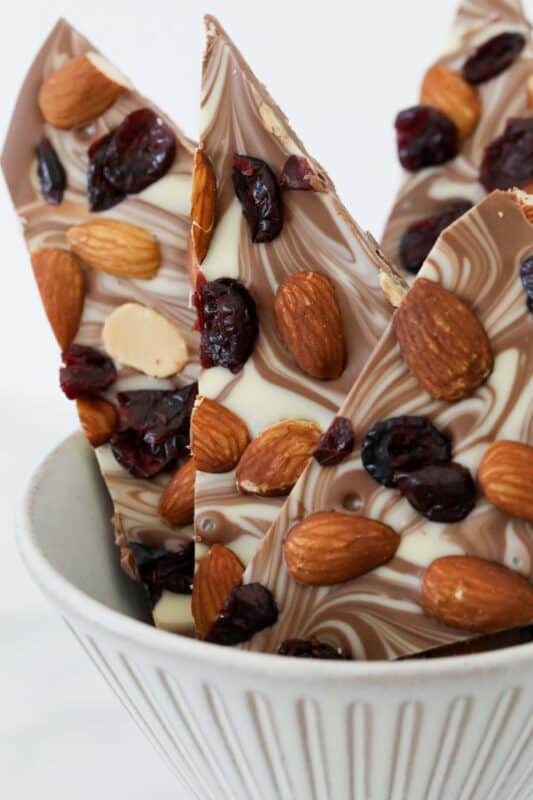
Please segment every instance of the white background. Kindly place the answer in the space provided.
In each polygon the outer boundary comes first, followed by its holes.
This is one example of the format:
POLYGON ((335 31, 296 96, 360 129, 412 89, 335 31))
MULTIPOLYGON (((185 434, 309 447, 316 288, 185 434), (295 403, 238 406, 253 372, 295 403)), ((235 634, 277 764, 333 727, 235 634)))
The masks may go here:
MULTIPOLYGON (((0 27, 0 140, 4 137, 19 87, 38 48, 59 16, 65 16, 192 136, 196 136, 198 92, 203 41, 202 13, 216 13, 261 79, 265 82, 308 147, 330 173, 342 198, 359 223, 379 235, 398 180, 392 123, 396 110, 416 102, 421 75, 438 53, 454 11, 456 0, 379 0, 363 1, 213 0, 207 5, 197 0, 85 0, 16 0, 3 4, 3 21, 0 27)), ((76 425, 75 412, 58 390, 58 351, 40 306, 19 228, 2 180, 0 184, 0 564, 0 796, 10 800, 63 799, 176 800, 176 785, 58 619, 22 570, 13 541, 14 516, 27 476, 43 455, 76 425)), ((533 0, 525 3, 533 14, 533 0)))

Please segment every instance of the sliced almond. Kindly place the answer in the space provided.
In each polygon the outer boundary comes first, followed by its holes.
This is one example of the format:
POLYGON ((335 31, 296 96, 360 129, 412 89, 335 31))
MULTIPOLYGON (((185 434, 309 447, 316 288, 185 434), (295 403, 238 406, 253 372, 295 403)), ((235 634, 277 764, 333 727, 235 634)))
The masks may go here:
POLYGON ((161 258, 158 241, 150 232, 136 225, 105 218, 97 218, 67 230, 67 238, 75 254, 92 268, 122 277, 152 279, 159 269, 161 258))
POLYGON ((512 516, 533 522, 533 447, 516 441, 500 440, 490 445, 483 458, 478 473, 478 478, 482 491, 491 504, 512 516))
POLYGON ((228 472, 234 469, 238 463, 249 441, 249 434, 246 426, 242 419, 218 402, 204 397, 197 397, 191 421, 191 451, 198 470, 209 473, 219 473, 228 472))
POLYGON ((64 350, 71 344, 78 330, 84 303, 84 296, 85 292, 83 272, 78 260, 69 252, 58 248, 42 248, 32 254, 31 259, 34 273, 45 311, 59 346, 64 350))
POLYGON ((196 470, 194 460, 190 459, 176 471, 160 497, 159 506, 159 513, 161 517, 171 524, 181 526, 191 524, 194 518, 194 490, 196 470))
POLYGON ((195 622, 198 636, 202 639, 206 638, 212 625, 222 608, 224 602, 230 593, 240 581, 244 570, 243 566, 233 552, 224 546, 215 544, 198 564, 194 579, 192 599, 192 612, 195 622))
POLYGON ((117 412, 113 405, 103 399, 90 397, 83 397, 76 400, 77 411, 82 429, 87 439, 93 447, 97 447, 105 443, 109 440, 115 429, 117 422, 117 412))
POLYGON ((106 319, 102 333, 105 350, 114 359, 124 365, 130 366, 147 375, 158 378, 168 377, 181 371, 188 360, 187 344, 180 330, 163 316, 151 308, 135 303, 126 303, 114 310, 106 319))
POLYGON ((193 164, 191 216, 192 222, 191 233, 194 256, 197 264, 201 264, 206 255, 214 226, 217 189, 215 173, 208 157, 203 148, 199 147, 195 152, 193 164))
POLYGON ((463 79, 459 73, 437 64, 433 66, 427 71, 422 84, 420 98, 422 104, 429 105, 437 109, 453 120, 457 127, 461 140, 468 138, 474 131, 479 121, 481 114, 481 106, 479 98, 474 87, 463 79))

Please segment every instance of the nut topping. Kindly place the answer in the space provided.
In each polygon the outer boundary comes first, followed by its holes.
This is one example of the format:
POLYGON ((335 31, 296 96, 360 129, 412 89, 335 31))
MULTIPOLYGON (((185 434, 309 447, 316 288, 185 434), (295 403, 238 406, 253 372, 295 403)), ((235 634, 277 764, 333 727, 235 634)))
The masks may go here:
POLYGON ((232 471, 237 465, 249 441, 249 435, 246 425, 238 416, 216 401, 203 397, 198 397, 193 412, 191 426, 191 451, 198 470, 209 473, 220 473, 232 471))
POLYGON ((235 554, 227 548, 218 544, 214 544, 205 557, 199 562, 194 579, 192 598, 192 612, 199 638, 205 639, 212 625, 215 621, 231 591, 239 584, 244 570, 243 566, 235 554))
POLYGON ((197 264, 201 264, 206 255, 214 226, 217 189, 216 178, 213 168, 209 159, 203 148, 199 147, 195 151, 193 167, 191 213, 192 226, 191 233, 194 254, 197 264))
POLYGON ((516 441, 500 440, 491 444, 483 457, 478 473, 478 478, 482 491, 491 504, 512 516, 533 522, 533 447, 516 441))
POLYGON ((453 120, 458 130, 460 139, 464 140, 472 134, 478 123, 481 113, 481 105, 475 89, 457 73, 440 65, 435 65, 427 71, 422 84, 420 100, 422 104, 434 107, 453 120))
POLYGON ((66 350, 72 342, 78 330, 84 303, 85 288, 82 269, 77 259, 70 252, 56 248, 42 248, 32 254, 31 259, 33 269, 45 311, 57 341, 62 350, 66 350))
POLYGON ((67 238, 75 254, 92 268, 122 277, 152 279, 158 271, 161 259, 159 245, 155 237, 145 229, 132 224, 105 218, 98 218, 70 228, 67 232, 67 238))
POLYGON ((160 498, 159 505, 159 513, 162 518, 174 525, 182 526, 192 524, 194 516, 194 490, 196 467, 193 459, 188 459, 175 473, 166 487, 160 498))

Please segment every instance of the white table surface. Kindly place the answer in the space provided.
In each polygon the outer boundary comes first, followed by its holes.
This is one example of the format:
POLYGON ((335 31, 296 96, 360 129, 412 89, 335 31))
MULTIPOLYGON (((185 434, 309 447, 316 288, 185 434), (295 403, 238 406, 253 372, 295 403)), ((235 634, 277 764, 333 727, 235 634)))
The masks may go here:
MULTIPOLYGON (((272 0, 268 2, 212 0, 207 6, 195 0, 119 1, 14 0, 0 30, 0 136, 3 140, 17 92, 34 54, 58 17, 64 14, 147 93, 168 111, 192 137, 196 132, 199 75, 203 42, 202 15, 205 10, 217 14, 286 112, 311 151, 332 175, 340 194, 361 225, 379 235, 398 177, 391 123, 397 109, 415 103, 423 67, 433 62, 455 8, 455 0, 409 0, 339 1, 272 0)), ((14 514, 27 477, 46 452, 77 425, 73 407, 62 397, 57 384, 58 354, 40 305, 20 233, 3 181, 0 185, 0 350, 0 506, 2 513, 0 560, 0 796, 10 800, 124 798, 131 800, 176 800, 176 785, 65 628, 27 576, 16 553, 13 538, 14 514)), ((533 14, 533 0, 525 3, 533 14)))

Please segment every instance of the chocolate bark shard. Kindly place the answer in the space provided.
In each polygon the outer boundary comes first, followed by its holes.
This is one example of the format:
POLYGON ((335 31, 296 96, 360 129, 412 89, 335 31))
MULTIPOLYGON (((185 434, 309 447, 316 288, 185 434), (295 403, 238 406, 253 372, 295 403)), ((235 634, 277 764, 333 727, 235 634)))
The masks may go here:
POLYGON ((533 580, 533 525, 498 510, 480 495, 473 511, 462 523, 436 524, 423 519, 398 493, 375 482, 361 465, 360 448, 363 436, 377 422, 399 414, 425 416, 452 438, 452 457, 475 473, 490 442, 503 438, 530 443, 533 435, 533 315, 528 311, 520 284, 520 263, 533 249, 533 229, 524 212, 524 203, 531 202, 519 192, 495 192, 444 232, 422 270, 420 276, 438 282, 470 304, 490 336, 496 365, 490 378, 468 398, 455 404, 430 399, 404 364, 390 325, 339 413, 353 422, 357 442, 353 454, 338 466, 325 470, 315 463, 309 464, 244 575, 244 581, 259 582, 270 588, 281 609, 278 624, 254 637, 245 647, 274 653, 284 639, 317 637, 341 648, 349 656, 371 659, 392 659, 470 639, 473 634, 449 627, 423 614, 419 601, 424 569, 441 556, 465 554, 499 563, 533 580), (301 586, 290 578, 281 547, 289 529, 304 516, 326 509, 344 511, 348 508, 392 526, 403 538, 395 557, 381 568, 356 579, 329 587, 301 586))
MULTIPOLYGON (((66 229, 91 218, 87 202, 86 187, 89 146, 118 125, 126 115, 139 108, 151 107, 172 129, 177 141, 177 156, 165 176, 137 195, 129 196, 104 215, 143 227, 153 233, 160 242, 162 261, 157 277, 150 281, 119 279, 84 267, 86 292, 82 317, 74 342, 102 349, 102 326, 111 311, 130 300, 145 304, 159 312, 178 327, 186 339, 191 359, 182 372, 168 380, 156 380, 121 366, 117 381, 105 395, 113 403, 118 391, 136 388, 165 389, 192 383, 196 378, 198 357, 197 336, 193 331, 194 315, 190 308, 187 251, 189 224, 189 202, 194 144, 153 104, 133 90, 122 93, 111 107, 86 127, 69 130, 59 130, 44 122, 39 110, 37 97, 44 80, 69 58, 96 51, 91 44, 62 19, 51 32, 29 70, 17 102, 2 154, 2 167, 16 211, 23 224, 23 232, 30 253, 43 247, 68 248, 66 229), (35 160, 35 146, 44 135, 51 141, 66 171, 67 187, 62 202, 55 206, 47 204, 41 194, 35 160)), ((96 449, 100 468, 115 506, 114 521, 122 564, 132 578, 138 571, 128 544, 133 541, 152 547, 179 548, 192 540, 192 527, 178 528, 166 524, 158 515, 159 498, 171 475, 164 473, 151 480, 136 479, 118 464, 111 453, 109 443, 96 449)), ((191 632, 190 596, 172 604, 172 593, 165 592, 164 614, 158 615, 156 603, 154 618, 161 617, 166 628, 191 632)))
MULTIPOLYGON (((257 304, 260 331, 252 353, 238 375, 220 367, 203 370, 200 379, 200 394, 219 401, 243 418, 253 438, 282 419, 307 420, 325 431, 384 329, 392 312, 380 289, 381 256, 338 199, 330 179, 309 154, 278 107, 252 73, 239 52, 216 20, 207 16, 207 48, 203 66, 202 144, 217 177, 217 220, 201 270, 207 281, 223 278, 237 279, 245 285, 257 304), (313 272, 330 280, 341 314, 347 354, 346 365, 339 377, 326 381, 310 376, 322 370, 304 370, 285 346, 274 321, 274 298, 280 286, 297 272, 308 277, 313 272), (281 191, 283 227, 275 239, 266 243, 254 243, 232 183, 232 169, 240 171, 236 179, 242 196, 246 197, 242 177, 260 178, 269 183, 271 197, 278 199, 272 185, 272 172, 278 181, 290 156, 303 157, 316 176, 320 176, 320 191, 281 191), (269 172, 256 161, 265 162, 269 172)), ((236 489, 234 472, 218 475, 198 473, 196 485, 196 533, 205 544, 222 543, 233 548, 242 562, 246 563, 281 506, 282 499, 242 495, 236 489)), ((341 361, 342 348, 322 340, 325 366, 322 373, 325 377, 335 373, 327 359, 341 361)), ((323 338, 333 333, 333 313, 329 314, 332 324, 323 328, 323 338)), ((301 334, 292 338, 298 344, 306 334, 302 322, 301 334)), ((319 301, 312 303, 317 319, 319 301)), ((314 348, 304 348, 307 356, 314 348)))

